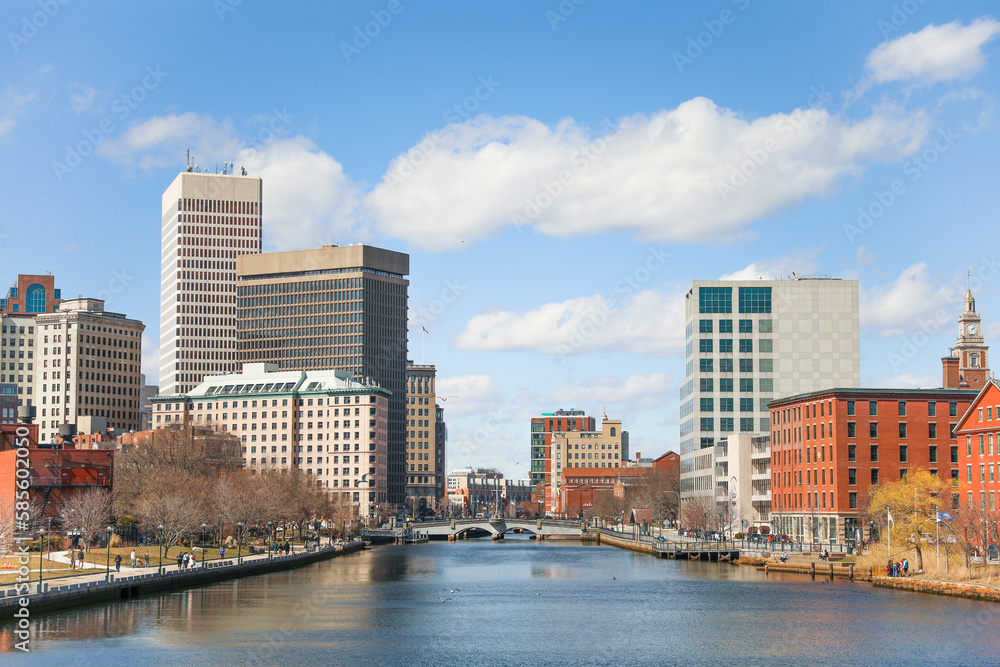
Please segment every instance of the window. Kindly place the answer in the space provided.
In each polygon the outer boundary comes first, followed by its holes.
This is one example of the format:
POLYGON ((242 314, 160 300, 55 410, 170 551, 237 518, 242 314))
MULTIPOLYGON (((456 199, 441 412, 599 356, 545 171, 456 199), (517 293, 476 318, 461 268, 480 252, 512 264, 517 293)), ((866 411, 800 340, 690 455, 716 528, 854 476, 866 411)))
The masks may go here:
POLYGON ((733 353, 733 340, 730 338, 724 338, 719 340, 719 349, 720 353, 733 353))
POLYGON ((768 319, 762 319, 758 321, 758 331, 761 333, 773 333, 772 325, 773 327, 772 320, 768 319))
POLYGON ((773 353, 773 339, 767 338, 763 338, 758 340, 759 349, 758 351, 762 353, 773 353))
POLYGON ((734 399, 730 397, 731 398, 720 398, 720 412, 733 412, 734 408, 734 399))
POLYGON ((733 321, 730 319, 723 320, 719 320, 719 333, 733 333, 733 321))
POLYGON ((699 322, 699 333, 713 333, 713 321, 710 319, 701 319, 699 322))
POLYGON ((738 287, 739 313, 771 313, 771 287, 738 287))
POLYGON ((908 462, 907 455, 907 445, 899 445, 899 460, 902 464, 908 462))
POLYGON ((878 462, 879 458, 878 457, 878 445, 870 445, 870 462, 878 462))
POLYGON ((877 416, 878 412, 877 411, 877 401, 869 401, 869 416, 877 416))
POLYGON ((699 287, 699 313, 732 313, 732 287, 699 287))
POLYGON ((759 359, 759 371, 763 373, 768 373, 773 372, 773 359, 759 359))
POLYGON ((709 432, 714 431, 714 418, 706 418, 704 417, 700 419, 700 430, 709 432))
POLYGON ((739 339, 739 353, 753 353, 753 343, 752 339, 739 339))
POLYGON ((857 509, 857 492, 849 492, 849 509, 857 509))
POLYGON ((713 353, 713 339, 699 339, 699 353, 713 353))
POLYGON ((720 392, 733 392, 734 388, 733 379, 731 378, 720 378, 719 389, 720 392))
POLYGON ((950 402, 949 405, 949 415, 953 417, 957 417, 957 402, 950 402))
POLYGON ((713 378, 701 378, 699 383, 701 392, 712 392, 713 390, 714 382, 713 378))
POLYGON ((856 462, 856 445, 851 444, 847 446, 848 456, 848 462, 856 462))
POLYGON ((773 391, 773 378, 762 378, 758 380, 759 384, 759 390, 766 393, 773 391))
POLYGON ((856 438, 856 422, 847 422, 847 438, 856 438))
POLYGON ((906 401, 898 401, 898 413, 900 417, 906 416, 906 401))
POLYGON ((753 392, 753 380, 749 378, 741 378, 739 381, 740 392, 753 392))
POLYGON ((847 415, 850 416, 854 416, 855 414, 855 401, 847 401, 847 415))
POLYGON ((45 313, 46 292, 44 287, 38 284, 32 284, 25 290, 25 312, 30 313, 45 313))
POLYGON ((958 453, 958 445, 954 445, 950 447, 950 462, 954 464, 958 463, 959 454, 958 453))
POLYGON ((870 430, 869 436, 872 438, 878 438, 878 422, 869 422, 869 432, 870 430))
POLYGON ((928 424, 928 437, 931 439, 937 439, 937 424, 932 422, 928 424))
POLYGON ((700 372, 713 372, 713 359, 709 358, 704 358, 699 360, 699 364, 700 372))
POLYGON ((929 463, 937 463, 937 447, 932 445, 928 448, 929 458, 929 463))
POLYGON ((752 333, 753 331, 752 320, 746 319, 740 319, 739 322, 739 333, 752 333))
POLYGON ((733 359, 729 358, 720 359, 720 372, 727 373, 733 373, 733 359))
POLYGON ((848 482, 850 486, 857 486, 857 468, 848 468, 848 482))
POLYGON ((724 417, 720 419, 720 431, 725 432, 734 432, 734 418, 730 417, 724 417))
POLYGON ((873 469, 871 469, 871 484, 878 484, 879 478, 879 472, 877 468, 873 469))
POLYGON ((899 438, 904 439, 907 437, 907 422, 900 422, 898 425, 899 438))
POLYGON ((748 358, 740 358, 739 361, 739 373, 753 373, 753 360, 748 358))
POLYGON ((740 432, 753 432, 754 428, 753 429, 754 419, 752 418, 740 418, 740 432))
POLYGON ((753 398, 740 398, 740 412, 753 412, 753 398))
POLYGON ((714 412, 714 398, 700 398, 700 412, 714 412))
POLYGON ((928 402, 928 416, 931 417, 935 417, 936 415, 936 403, 932 402, 928 402))

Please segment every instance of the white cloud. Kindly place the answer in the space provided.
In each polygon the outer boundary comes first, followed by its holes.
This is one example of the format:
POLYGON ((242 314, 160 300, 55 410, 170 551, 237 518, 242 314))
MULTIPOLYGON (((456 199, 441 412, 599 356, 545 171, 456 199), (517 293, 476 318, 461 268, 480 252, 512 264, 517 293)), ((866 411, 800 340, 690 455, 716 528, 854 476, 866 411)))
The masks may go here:
POLYGON ((919 331, 937 331, 957 317, 956 303, 960 304, 960 297, 952 287, 943 285, 941 280, 930 276, 926 263, 920 262, 904 269, 894 282, 862 291, 860 307, 861 328, 876 329, 879 336, 884 337, 907 334, 919 331))
POLYGON ((0 139, 5 138, 14 128, 26 111, 28 106, 36 97, 35 93, 22 90, 13 86, 7 86, 0 94, 0 139))
POLYGON ((383 233, 405 239, 422 248, 447 249, 494 233, 507 225, 526 225, 555 238, 627 230, 644 239, 677 242, 727 241, 739 236, 751 222, 810 197, 826 195, 843 177, 859 173, 866 162, 894 160, 916 149, 928 130, 923 113, 906 114, 885 106, 863 120, 851 121, 821 109, 802 109, 749 120, 704 98, 695 98, 667 111, 624 118, 603 137, 569 118, 551 127, 532 118, 482 116, 435 131, 391 163, 382 181, 366 197, 369 216, 383 233))
POLYGON ((981 18, 974 21, 969 26, 962 26, 958 20, 941 26, 929 25, 921 30, 878 45, 867 58, 866 67, 872 80, 878 83, 918 79, 926 83, 947 81, 974 73, 983 67, 986 59, 981 47, 1000 33, 1000 23, 990 19, 981 18))
POLYGON ((877 257, 873 251, 863 245, 860 245, 855 254, 855 261, 858 266, 866 266, 876 262, 877 257))
POLYGON ((753 263, 738 271, 720 276, 719 280, 755 280, 761 278, 768 280, 791 275, 795 273, 801 276, 814 274, 819 265, 816 257, 818 250, 813 250, 806 252, 797 252, 781 257, 753 263))
POLYGON ((70 104, 77 115, 91 108, 97 95, 97 90, 86 84, 70 84, 68 87, 70 104))
POLYGON ((927 388, 937 388, 941 383, 941 375, 935 376, 931 375, 925 376, 915 376, 908 373, 904 373, 895 376, 883 381, 877 380, 865 386, 871 386, 879 388, 910 388, 914 389, 927 388))
POLYGON ((497 408, 502 400, 504 394, 501 387, 490 375, 480 374, 448 377, 444 376, 438 378, 436 384, 437 400, 445 411, 446 419, 456 416, 472 414, 485 414, 497 408))
POLYGON ((612 405, 618 410, 623 406, 630 411, 637 410, 651 410, 662 408, 669 399, 668 393, 674 390, 672 379, 667 373, 655 373, 644 375, 632 375, 626 378, 610 377, 594 378, 583 382, 566 385, 555 390, 552 395, 556 402, 560 404, 601 407, 612 405))
POLYGON ((155 117, 133 126, 119 139, 102 143, 97 152, 111 160, 145 169, 181 166, 180 159, 186 148, 191 148, 194 163, 202 156, 223 156, 246 168, 249 174, 259 176, 265 181, 266 221, 264 243, 268 250, 300 249, 338 241, 338 231, 347 236, 352 233, 360 192, 337 161, 316 146, 312 140, 301 136, 287 138, 274 136, 288 125, 291 116, 276 111, 272 117, 255 117, 254 122, 264 127, 256 135, 246 138, 239 136, 232 122, 193 113, 155 117))
POLYGON ((653 356, 679 356, 683 351, 683 326, 677 324, 684 321, 684 292, 668 295, 654 289, 648 289, 637 293, 622 305, 599 294, 549 304, 521 313, 497 310, 477 315, 470 319, 465 328, 456 338, 454 344, 458 349, 479 350, 532 350, 547 354, 564 356, 597 350, 620 351, 653 356))

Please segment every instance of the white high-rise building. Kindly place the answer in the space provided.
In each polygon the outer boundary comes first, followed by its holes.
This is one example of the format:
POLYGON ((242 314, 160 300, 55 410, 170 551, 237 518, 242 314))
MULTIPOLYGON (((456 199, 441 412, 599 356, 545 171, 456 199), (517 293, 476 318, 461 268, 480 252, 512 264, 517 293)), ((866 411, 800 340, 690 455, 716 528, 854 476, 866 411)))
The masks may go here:
MULTIPOLYGON (((681 499, 706 498, 720 500, 730 497, 735 486, 747 488, 749 480, 733 480, 735 470, 722 475, 716 470, 717 445, 726 438, 731 449, 738 441, 736 434, 768 434, 770 430, 768 403, 777 398, 833 387, 859 387, 860 381, 858 281, 831 279, 796 279, 788 280, 718 281, 695 281, 686 296, 686 376, 680 391, 681 499)), ((757 489, 757 495, 766 495, 763 489, 757 489)))
POLYGON ((262 182, 259 177, 185 172, 179 174, 163 194, 162 211, 160 354, 159 389, 163 395, 184 394, 200 384, 207 374, 238 371, 236 360, 236 256, 261 253, 261 220, 262 182))

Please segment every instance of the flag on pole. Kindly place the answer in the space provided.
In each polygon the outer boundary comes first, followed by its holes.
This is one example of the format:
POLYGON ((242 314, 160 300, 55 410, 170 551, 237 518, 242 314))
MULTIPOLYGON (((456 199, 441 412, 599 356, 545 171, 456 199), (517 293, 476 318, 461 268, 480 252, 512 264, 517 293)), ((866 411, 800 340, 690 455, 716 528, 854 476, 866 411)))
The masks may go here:
POLYGON ((936 514, 936 522, 947 521, 953 521, 954 517, 950 513, 938 511, 936 514))
POLYGON ((887 510, 888 525, 894 525, 894 520, 891 514, 891 512, 888 507, 887 510))
POLYGON ((425 333, 429 334, 429 332, 426 328, 422 326, 422 331, 425 333))

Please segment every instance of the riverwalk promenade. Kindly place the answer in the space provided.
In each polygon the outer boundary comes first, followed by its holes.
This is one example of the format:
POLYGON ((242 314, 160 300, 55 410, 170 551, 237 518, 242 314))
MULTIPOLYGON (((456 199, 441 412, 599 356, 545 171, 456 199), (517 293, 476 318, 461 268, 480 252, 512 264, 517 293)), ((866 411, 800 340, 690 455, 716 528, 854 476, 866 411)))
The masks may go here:
POLYGON ((111 567, 88 564, 77 575, 63 576, 39 583, 36 570, 24 582, 0 585, 0 618, 9 617, 24 605, 34 612, 104 601, 126 600, 142 595, 186 588, 228 579, 293 568, 365 549, 365 542, 355 541, 337 545, 310 547, 284 555, 267 553, 209 561, 184 568, 175 564, 134 568, 123 564, 120 572, 111 567), (27 605, 21 603, 22 598, 27 598, 27 605))

